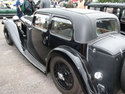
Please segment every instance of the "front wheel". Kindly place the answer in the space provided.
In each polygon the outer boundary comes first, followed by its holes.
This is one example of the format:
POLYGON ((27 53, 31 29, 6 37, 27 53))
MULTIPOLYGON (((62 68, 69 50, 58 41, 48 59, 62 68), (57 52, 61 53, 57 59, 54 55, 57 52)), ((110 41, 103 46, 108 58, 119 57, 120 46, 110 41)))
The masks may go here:
POLYGON ((50 65, 50 69, 52 77, 53 80, 58 89, 63 93, 61 94, 81 94, 82 92, 80 85, 73 69, 69 63, 68 60, 67 60, 60 56, 56 56, 58 57, 55 57, 51 60, 50 65))
POLYGON ((6 41, 8 45, 13 45, 13 42, 11 38, 7 29, 6 28, 5 26, 4 28, 4 34, 6 41))

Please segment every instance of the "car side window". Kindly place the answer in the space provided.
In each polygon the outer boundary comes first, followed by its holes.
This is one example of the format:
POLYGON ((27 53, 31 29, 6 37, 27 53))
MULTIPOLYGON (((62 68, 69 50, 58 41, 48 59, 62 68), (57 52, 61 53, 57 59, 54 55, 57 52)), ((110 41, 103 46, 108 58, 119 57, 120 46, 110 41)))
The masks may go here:
POLYGON ((95 8, 94 7, 90 7, 89 9, 94 10, 95 8))
POLYGON ((118 18, 120 14, 120 9, 118 8, 113 8, 113 14, 115 14, 118 18))
POLYGON ((111 13, 113 13, 113 8, 106 8, 106 12, 111 13))
POLYGON ((46 32, 48 28, 49 22, 49 15, 45 15, 37 14, 35 15, 36 19, 35 17, 35 23, 34 24, 36 28, 41 29, 41 30, 46 32))
POLYGON ((73 26, 70 20, 65 19, 56 17, 53 17, 52 20, 52 26, 51 33, 54 35, 58 36, 62 38, 71 39, 73 34, 73 26))
POLYGON ((123 22, 125 22, 125 11, 124 9, 122 13, 121 20, 123 22))
POLYGON ((99 10, 101 9, 96 7, 95 10, 97 11, 101 11, 99 10))

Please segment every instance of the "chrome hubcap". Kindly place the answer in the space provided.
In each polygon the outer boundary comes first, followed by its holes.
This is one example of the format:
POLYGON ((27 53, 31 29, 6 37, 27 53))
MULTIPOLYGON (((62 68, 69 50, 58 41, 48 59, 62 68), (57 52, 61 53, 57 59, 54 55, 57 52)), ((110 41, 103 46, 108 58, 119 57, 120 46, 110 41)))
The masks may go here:
POLYGON ((61 80, 65 81, 64 75, 63 74, 58 72, 57 75, 58 73, 58 78, 61 80))
POLYGON ((7 33, 5 32, 4 34, 7 39, 7 33))
POLYGON ((54 73, 55 79, 60 87, 61 87, 66 90, 68 90, 72 89, 74 82, 74 80, 72 74, 70 70, 66 64, 61 62, 57 62, 54 67, 54 73))

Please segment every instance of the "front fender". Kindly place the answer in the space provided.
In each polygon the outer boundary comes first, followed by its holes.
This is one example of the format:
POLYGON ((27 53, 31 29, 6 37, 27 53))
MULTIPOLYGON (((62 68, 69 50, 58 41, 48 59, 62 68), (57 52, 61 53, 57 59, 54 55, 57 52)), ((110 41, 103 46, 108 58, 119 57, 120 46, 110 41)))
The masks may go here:
POLYGON ((19 51, 23 53, 22 44, 21 46, 21 41, 18 30, 17 25, 12 21, 6 18, 5 20, 4 18, 2 22, 8 31, 14 43, 19 50, 19 51))
POLYGON ((86 59, 82 59, 79 53, 80 52, 78 52, 70 47, 66 46, 60 46, 52 50, 49 54, 47 58, 47 68, 49 68, 49 63, 51 62, 49 62, 52 56, 56 53, 64 54, 65 55, 71 60, 72 60, 73 63, 70 65, 73 66, 74 71, 75 69, 76 75, 82 88, 82 90, 86 92, 85 94, 97 94, 96 90, 92 88, 93 86, 90 80, 90 76, 88 72, 87 67, 85 63, 86 62, 88 62, 84 60, 86 59))

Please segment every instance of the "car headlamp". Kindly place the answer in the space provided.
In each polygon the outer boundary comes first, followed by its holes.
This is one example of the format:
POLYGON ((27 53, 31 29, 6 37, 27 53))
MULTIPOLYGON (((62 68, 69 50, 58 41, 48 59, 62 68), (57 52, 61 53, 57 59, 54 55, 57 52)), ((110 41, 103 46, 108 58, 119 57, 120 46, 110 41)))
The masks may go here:
POLYGON ((98 80, 102 80, 103 78, 103 74, 100 72, 95 72, 94 77, 94 78, 98 80))

